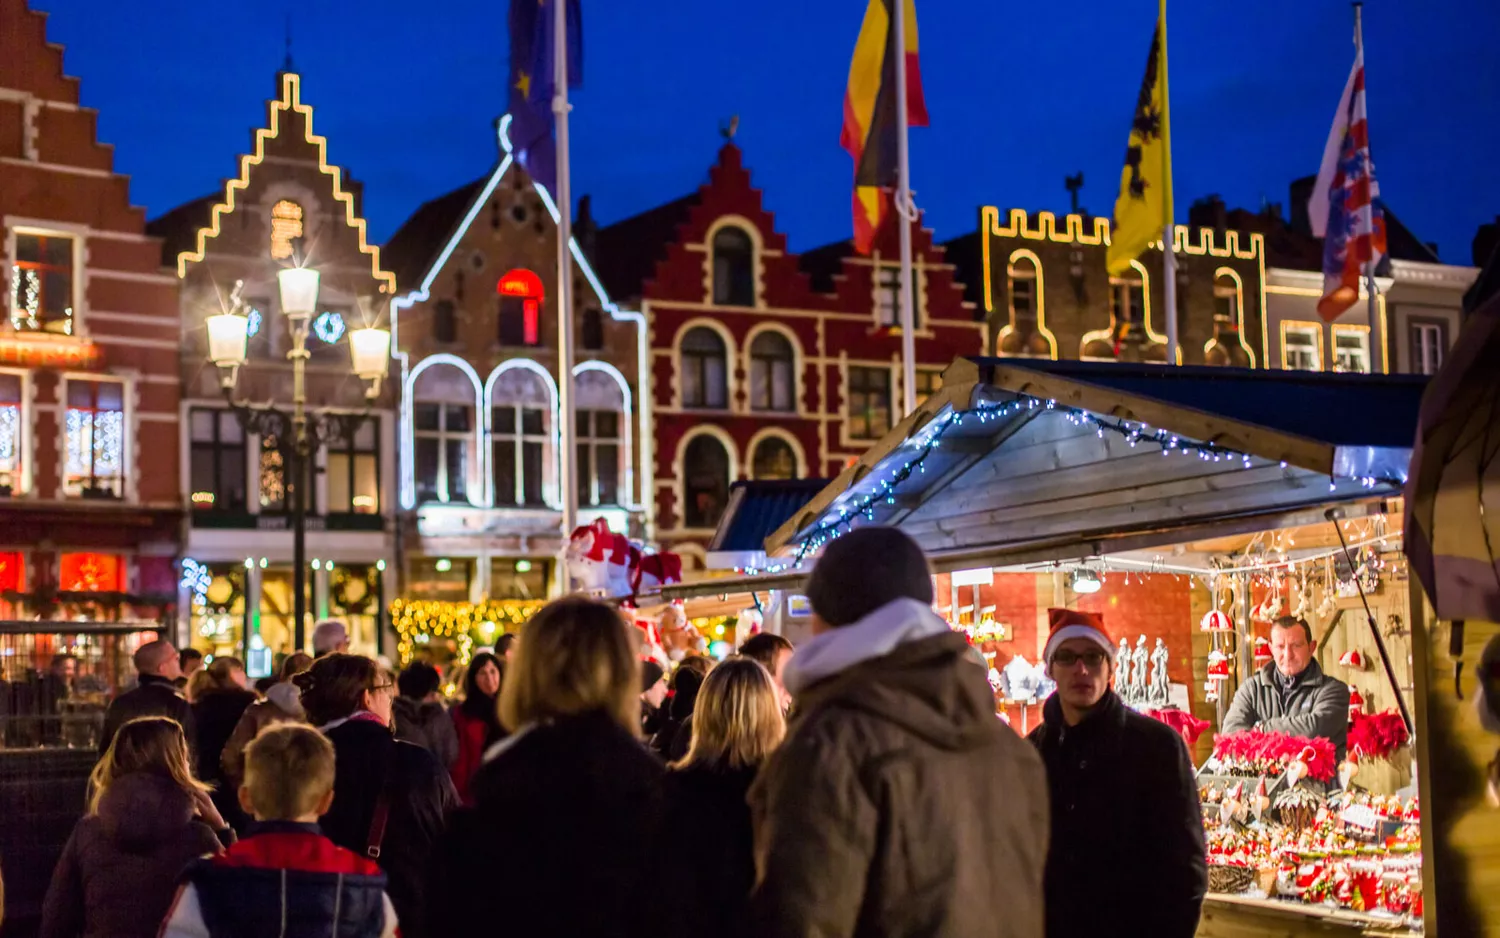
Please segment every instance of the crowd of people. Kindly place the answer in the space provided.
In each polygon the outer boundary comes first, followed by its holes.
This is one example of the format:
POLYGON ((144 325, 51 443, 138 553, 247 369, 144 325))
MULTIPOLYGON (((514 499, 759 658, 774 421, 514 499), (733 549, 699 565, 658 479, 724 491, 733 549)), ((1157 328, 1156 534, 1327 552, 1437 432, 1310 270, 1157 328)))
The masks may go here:
POLYGON ((321 622, 314 633, 315 656, 293 655, 256 691, 235 658, 202 661, 159 640, 135 653, 139 685, 112 702, 86 811, 68 841, 45 902, 42 938, 226 938, 243 935, 434 936, 850 936, 1185 937, 1194 934, 1206 886, 1203 835, 1187 750, 1175 732, 1124 707, 1111 689, 1115 649, 1097 616, 1055 609, 1044 656, 1058 689, 1029 742, 998 719, 981 656, 934 612, 931 574, 919 547, 895 529, 866 527, 828 544, 807 585, 813 636, 796 648, 779 634, 757 633, 720 663, 692 652, 646 657, 640 632, 613 607, 576 596, 554 601, 455 675, 415 661, 398 675, 348 650, 342 624, 321 622), (450 707, 445 683, 463 688, 450 707))

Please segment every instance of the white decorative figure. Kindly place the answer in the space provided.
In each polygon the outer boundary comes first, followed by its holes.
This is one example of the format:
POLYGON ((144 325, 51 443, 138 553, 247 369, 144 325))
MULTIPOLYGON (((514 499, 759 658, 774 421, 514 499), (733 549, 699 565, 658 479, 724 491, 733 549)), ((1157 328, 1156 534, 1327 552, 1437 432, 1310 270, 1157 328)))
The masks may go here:
POLYGON ((1122 636, 1116 655, 1116 664, 1117 668, 1115 682, 1115 692, 1124 698, 1128 692, 1130 673, 1130 664, 1131 652, 1128 637, 1122 636))
POLYGON ((1169 702, 1170 696, 1168 669, 1170 655, 1162 639, 1158 638, 1150 656, 1151 668, 1149 700, 1154 706, 1163 707, 1169 702))
POLYGON ((1142 634, 1131 656, 1132 666, 1131 679, 1128 690, 1127 702, 1133 705, 1138 705, 1146 703, 1148 698, 1147 682, 1149 674, 1149 663, 1150 653, 1146 646, 1147 638, 1142 634))

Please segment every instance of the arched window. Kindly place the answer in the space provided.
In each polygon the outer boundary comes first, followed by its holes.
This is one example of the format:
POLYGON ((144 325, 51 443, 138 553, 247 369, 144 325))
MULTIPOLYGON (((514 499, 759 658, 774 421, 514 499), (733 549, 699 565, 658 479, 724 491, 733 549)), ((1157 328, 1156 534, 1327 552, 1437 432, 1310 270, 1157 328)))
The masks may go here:
POLYGON ((773 331, 764 331, 754 339, 750 347, 750 404, 754 411, 795 411, 794 355, 792 345, 784 335, 773 331))
POLYGON ((1110 278, 1111 313, 1117 328, 1123 332, 1127 326, 1144 327, 1145 299, 1143 280, 1138 271, 1132 270, 1122 275, 1110 278))
POLYGON ((514 269, 502 276, 496 285, 499 296, 498 327, 498 340, 502 347, 534 347, 541 345, 540 316, 544 293, 540 278, 533 272, 523 269, 514 269))
POLYGON ((1037 317, 1037 283, 1039 272, 1035 263, 1028 257, 1017 257, 1008 265, 1008 291, 1012 321, 1019 328, 1022 323, 1035 324, 1037 317))
POLYGON ((624 415, 624 403, 620 385, 604 371, 587 370, 578 373, 574 380, 574 403, 576 415, 576 476, 578 491, 578 504, 585 506, 612 506, 620 504, 621 490, 624 415))
POLYGON ((780 437, 768 436, 757 443, 752 456, 752 475, 755 480, 789 480, 797 477, 797 470, 795 454, 790 444, 780 437))
POLYGON ((491 467, 495 505, 542 506, 545 502, 544 492, 550 473, 549 445, 552 415, 552 402, 549 388, 537 373, 521 368, 511 368, 495 379, 491 401, 491 467))
POLYGON ((684 526, 688 528, 709 529, 716 527, 726 503, 729 483, 729 455, 723 444, 714 435, 702 434, 690 440, 686 448, 683 462, 684 484, 684 526))
POLYGON ((688 331, 681 340, 681 394, 683 407, 721 409, 728 407, 726 353, 725 344, 717 332, 705 326, 699 326, 688 331))
POLYGON ((426 369, 417 377, 413 387, 413 459, 417 502, 468 502, 468 478, 472 461, 476 455, 474 445, 474 390, 472 382, 461 370, 449 364, 437 364, 426 369))
POLYGON ((712 242, 713 304, 718 305, 754 307, 754 287, 755 269, 754 246, 750 235, 742 228, 735 226, 727 226, 717 230, 712 242))
POLYGON ((1215 323, 1226 326, 1237 326, 1239 314, 1239 294, 1238 285, 1233 277, 1221 273, 1214 280, 1215 323))

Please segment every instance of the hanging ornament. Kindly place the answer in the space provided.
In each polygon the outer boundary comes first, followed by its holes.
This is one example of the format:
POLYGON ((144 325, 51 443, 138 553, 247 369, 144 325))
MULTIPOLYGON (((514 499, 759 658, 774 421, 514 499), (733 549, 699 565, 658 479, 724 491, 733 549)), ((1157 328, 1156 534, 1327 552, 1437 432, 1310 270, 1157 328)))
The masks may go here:
POLYGON ((1222 682, 1227 680, 1230 674, 1230 664, 1228 656, 1218 649, 1214 649, 1209 653, 1207 661, 1207 677, 1210 682, 1222 682))
POLYGON ((1233 632, 1233 622, 1227 614, 1216 608, 1204 615, 1200 623, 1201 630, 1205 632, 1233 632))
POLYGON ((1277 584, 1272 583, 1272 590, 1263 602, 1254 607, 1251 612, 1252 620, 1267 623, 1273 623, 1282 613, 1283 605, 1277 584))
POLYGON ((1349 719, 1352 723, 1357 716, 1363 714, 1365 710, 1365 701, 1363 697, 1357 689, 1351 687, 1349 705, 1349 719))
POLYGON ((1219 686, 1219 682, 1210 679, 1204 682, 1205 701, 1211 703, 1216 702, 1220 699, 1219 686))
POLYGON ((1356 649, 1350 649, 1343 654, 1339 660, 1339 665, 1357 670, 1365 670, 1366 666, 1366 661, 1363 655, 1356 649))
POLYGON ((1257 669, 1263 667, 1272 660, 1272 654, 1269 640, 1264 637, 1257 637, 1254 642, 1253 655, 1253 660, 1254 664, 1257 669))

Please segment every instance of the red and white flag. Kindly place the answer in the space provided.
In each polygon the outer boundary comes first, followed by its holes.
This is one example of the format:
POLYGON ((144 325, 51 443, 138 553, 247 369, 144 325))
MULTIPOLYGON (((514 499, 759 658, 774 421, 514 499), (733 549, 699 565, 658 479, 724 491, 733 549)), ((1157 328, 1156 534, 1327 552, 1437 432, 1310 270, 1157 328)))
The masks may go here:
POLYGON ((1331 322, 1359 300, 1361 278, 1372 271, 1386 251, 1386 229, 1382 210, 1377 201, 1379 193, 1369 146, 1362 44, 1357 42, 1355 60, 1328 137, 1320 169, 1308 207, 1313 234, 1324 239, 1323 270, 1325 291, 1317 306, 1320 317, 1331 322))

